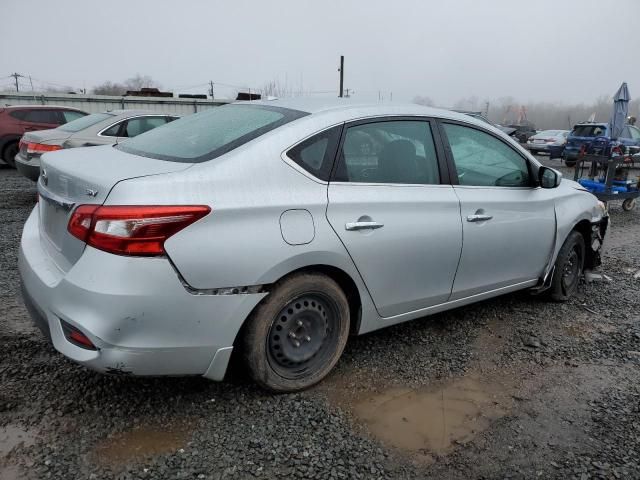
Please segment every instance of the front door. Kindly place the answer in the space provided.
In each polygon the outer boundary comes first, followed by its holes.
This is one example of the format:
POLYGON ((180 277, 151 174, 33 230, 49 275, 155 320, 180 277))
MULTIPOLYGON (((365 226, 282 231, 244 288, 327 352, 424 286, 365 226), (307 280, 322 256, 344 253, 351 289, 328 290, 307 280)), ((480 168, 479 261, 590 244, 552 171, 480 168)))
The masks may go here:
POLYGON ((428 120, 414 119, 402 120, 385 118, 347 125, 339 152, 335 173, 328 189, 328 220, 348 251, 361 275, 381 316, 388 317, 416 310, 444 302, 449 298, 462 246, 462 231, 458 200, 451 185, 441 183, 441 169, 432 132, 432 125, 428 120))
POLYGON ((538 188, 532 176, 532 170, 526 158, 504 140, 480 129, 453 123, 443 123, 442 128, 449 145, 448 151, 460 184, 453 187, 460 201, 464 243, 460 263, 454 284, 451 300, 457 299, 537 279, 542 275, 553 249, 556 229, 553 190, 538 188))

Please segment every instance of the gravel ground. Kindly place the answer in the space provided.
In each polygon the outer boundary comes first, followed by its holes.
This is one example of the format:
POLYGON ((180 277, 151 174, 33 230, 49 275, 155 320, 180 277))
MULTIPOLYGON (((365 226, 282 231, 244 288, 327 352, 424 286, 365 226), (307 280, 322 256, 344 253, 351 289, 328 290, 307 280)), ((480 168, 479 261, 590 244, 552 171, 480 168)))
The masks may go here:
POLYGON ((640 281, 632 276, 640 267, 640 209, 627 213, 614 205, 611 210, 612 226, 607 239, 602 269, 612 280, 582 285, 579 294, 567 304, 553 304, 522 292, 351 339, 335 372, 319 386, 301 394, 273 396, 257 389, 240 372, 219 384, 196 378, 141 379, 104 376, 75 365, 56 353, 32 326, 21 301, 16 263, 21 226, 35 202, 34 185, 0 164, 0 462, 0 479, 139 479, 190 478, 196 479, 295 478, 576 478, 640 478, 640 320, 638 296, 640 281))

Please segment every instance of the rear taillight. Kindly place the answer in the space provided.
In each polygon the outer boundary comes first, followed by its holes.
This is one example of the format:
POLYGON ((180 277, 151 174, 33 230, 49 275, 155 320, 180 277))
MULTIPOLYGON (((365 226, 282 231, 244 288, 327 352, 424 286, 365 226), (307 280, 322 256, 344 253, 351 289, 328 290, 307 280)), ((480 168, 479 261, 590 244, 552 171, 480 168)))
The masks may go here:
MULTIPOLYGON (((48 145, 36 143, 29 142, 27 145, 27 154, 40 154, 48 152, 56 151, 62 149, 62 147, 58 145, 48 145)), ((24 143, 26 142, 21 142, 24 143)))
POLYGON ((208 214, 212 210, 207 206, 112 206, 80 205, 74 212, 68 224, 68 231, 75 237, 95 248, 116 254, 139 256, 155 256, 164 254, 164 242, 171 236, 208 214))

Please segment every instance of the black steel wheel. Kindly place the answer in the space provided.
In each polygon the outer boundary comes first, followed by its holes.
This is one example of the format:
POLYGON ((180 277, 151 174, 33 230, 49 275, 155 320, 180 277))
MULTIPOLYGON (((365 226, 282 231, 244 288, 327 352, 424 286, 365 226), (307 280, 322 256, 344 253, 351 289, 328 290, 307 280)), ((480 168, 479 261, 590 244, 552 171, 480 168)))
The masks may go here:
POLYGON ((302 273, 293 275, 276 284, 268 296, 254 311, 249 318, 243 332, 243 356, 249 373, 256 382, 267 389, 278 392, 290 392, 305 389, 318 382, 327 375, 337 362, 345 346, 349 330, 349 307, 345 295, 335 281, 325 275, 314 273, 302 273))
POLYGON ((550 291, 551 299, 558 301, 566 301, 574 294, 577 289, 583 270, 585 254, 585 244, 583 236, 578 231, 572 231, 567 238, 560 251, 556 260, 554 274, 550 291))

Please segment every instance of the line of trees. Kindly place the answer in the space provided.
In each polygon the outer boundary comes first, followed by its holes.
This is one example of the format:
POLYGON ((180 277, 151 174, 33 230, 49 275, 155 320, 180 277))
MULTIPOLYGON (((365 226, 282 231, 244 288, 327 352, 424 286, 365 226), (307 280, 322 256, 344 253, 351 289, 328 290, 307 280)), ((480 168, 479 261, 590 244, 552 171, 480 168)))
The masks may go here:
POLYGON ((139 90, 142 88, 149 88, 153 87, 161 89, 160 84, 147 75, 143 76, 137 73, 137 75, 121 82, 115 82, 107 81, 97 86, 93 90, 93 94, 104 95, 113 95, 118 96, 123 95, 130 90, 139 90))
MULTIPOLYGON (((526 120, 533 123, 539 129, 570 129, 577 123, 586 121, 595 113, 595 121, 606 122, 610 119, 613 108, 613 98, 603 94, 591 103, 567 104, 552 102, 532 102, 522 103, 511 97, 504 97, 492 100, 485 99, 481 100, 475 96, 463 98, 454 103, 450 108, 468 111, 481 112, 486 115, 491 122, 499 124, 509 124, 518 123, 523 111, 526 115, 526 120)), ((628 113, 640 119, 640 98, 630 101, 628 113)), ((430 106, 436 105, 431 98, 423 96, 415 96, 414 103, 430 106)))

